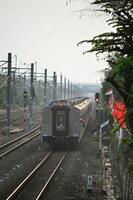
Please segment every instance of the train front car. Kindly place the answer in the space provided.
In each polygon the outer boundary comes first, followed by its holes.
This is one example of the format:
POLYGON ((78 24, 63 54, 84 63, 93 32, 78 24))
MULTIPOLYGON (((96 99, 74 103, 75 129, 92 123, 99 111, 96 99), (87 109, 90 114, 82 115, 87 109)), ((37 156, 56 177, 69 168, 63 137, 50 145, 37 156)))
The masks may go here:
POLYGON ((78 101, 77 98, 74 104, 74 100, 63 100, 54 102, 50 105, 48 107, 44 108, 43 114, 42 129, 42 141, 46 141, 48 143, 52 145, 59 143, 68 144, 78 144, 82 136, 88 121, 91 110, 91 101, 89 98, 83 99, 80 98, 78 101))
POLYGON ((69 102, 64 100, 65 101, 61 100, 62 101, 57 101, 53 102, 48 106, 46 108, 45 107, 43 112, 42 129, 42 141, 46 141, 48 143, 52 145, 60 142, 65 142, 67 139, 69 135, 69 113, 71 108, 70 108, 71 106, 69 102))

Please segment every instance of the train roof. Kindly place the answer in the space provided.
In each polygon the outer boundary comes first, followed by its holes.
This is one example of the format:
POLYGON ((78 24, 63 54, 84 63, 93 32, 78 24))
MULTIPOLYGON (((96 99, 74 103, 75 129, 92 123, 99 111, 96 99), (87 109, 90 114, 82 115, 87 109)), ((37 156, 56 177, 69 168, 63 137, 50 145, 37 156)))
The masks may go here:
POLYGON ((90 99, 89 97, 84 98, 78 97, 80 98, 75 98, 63 100, 57 100, 50 103, 49 106, 53 107, 64 106, 68 107, 73 106, 78 109, 81 110, 89 104, 91 100, 90 99))
POLYGON ((55 101, 54 101, 49 104, 50 106, 53 105, 58 105, 62 104, 63 105, 69 105, 69 102, 66 100, 57 100, 55 101))
POLYGON ((89 98, 85 99, 82 103, 81 101, 79 104, 73 106, 80 110, 84 109, 85 107, 91 103, 91 99, 89 98))

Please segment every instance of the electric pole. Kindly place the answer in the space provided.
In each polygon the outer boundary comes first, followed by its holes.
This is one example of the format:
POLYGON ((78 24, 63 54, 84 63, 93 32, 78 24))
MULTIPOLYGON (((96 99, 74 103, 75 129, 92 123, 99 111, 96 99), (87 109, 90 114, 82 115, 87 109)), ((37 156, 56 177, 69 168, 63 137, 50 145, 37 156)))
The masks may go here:
POLYGON ((33 87, 34 75, 34 65, 35 64, 31 63, 31 73, 30 86, 30 98, 29 111, 29 125, 31 128, 32 121, 32 117, 33 103, 33 91, 34 93, 33 89, 34 91, 33 87))
POLYGON ((78 96, 76 94, 76 84, 74 84, 74 97, 78 96))
POLYGON ((73 86, 71 82, 71 99, 73 96, 73 86))
POLYGON ((13 87, 12 96, 12 100, 13 110, 14 112, 15 104, 15 71, 13 71, 13 80, 12 89, 13 87))
POLYGON ((67 90, 68 94, 68 99, 69 99, 70 87, 70 81, 68 79, 68 92, 67 90))
POLYGON ((62 73, 60 76, 60 99, 62 99, 62 73))
POLYGON ((66 99, 66 76, 64 79, 64 99, 66 99))
POLYGON ((26 74, 24 74, 24 91, 26 87, 26 74))
POLYGON ((11 53, 8 53, 8 66, 7 81, 7 121, 8 135, 10 131, 10 113, 11 99, 11 65, 12 59, 11 61, 12 55, 11 53))
POLYGON ((47 99, 47 69, 45 69, 44 76, 44 107, 46 105, 47 99))
POLYGON ((53 101, 55 101, 57 97, 56 95, 58 94, 56 94, 57 90, 56 92, 57 86, 57 79, 56 72, 54 72, 53 75, 53 101))

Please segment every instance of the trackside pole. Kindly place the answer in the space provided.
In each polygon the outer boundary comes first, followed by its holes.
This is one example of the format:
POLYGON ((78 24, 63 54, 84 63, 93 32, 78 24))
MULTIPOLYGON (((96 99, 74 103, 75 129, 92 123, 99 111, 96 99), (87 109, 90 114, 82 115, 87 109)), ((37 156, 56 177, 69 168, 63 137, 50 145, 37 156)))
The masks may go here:
POLYGON ((29 127, 31 127, 32 121, 32 117, 33 103, 33 84, 34 70, 34 65, 35 64, 31 63, 31 74, 30 87, 30 98, 29 111, 29 127))
POLYGON ((64 99, 66 99, 66 76, 64 79, 64 99))
POLYGON ((62 89, 63 91, 62 84, 62 73, 60 76, 60 98, 62 101, 62 89))
POLYGON ((11 60, 12 54, 10 53, 8 53, 8 67, 7 82, 7 134, 9 134, 10 130, 10 113, 11 99, 11 60))
POLYGON ((47 98, 47 69, 45 69, 44 74, 44 106, 46 106, 47 98))

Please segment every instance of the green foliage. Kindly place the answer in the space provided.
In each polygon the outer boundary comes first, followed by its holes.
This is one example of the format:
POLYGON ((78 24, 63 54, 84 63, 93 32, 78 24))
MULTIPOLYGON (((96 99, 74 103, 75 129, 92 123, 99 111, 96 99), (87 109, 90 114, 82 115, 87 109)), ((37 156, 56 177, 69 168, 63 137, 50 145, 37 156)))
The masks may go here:
POLYGON ((122 57, 119 59, 117 65, 116 63, 115 71, 116 75, 122 78, 126 81, 128 81, 133 82, 133 56, 130 56, 126 57, 122 57))
POLYGON ((129 147, 133 147, 133 136, 131 135, 127 135, 129 136, 124 137, 122 141, 123 143, 128 145, 129 147))
POLYGON ((132 121, 133 115, 133 56, 129 56, 125 57, 120 56, 117 58, 117 62, 115 62, 114 67, 108 69, 108 70, 105 75, 105 80, 109 82, 119 93, 122 99, 123 99, 127 109, 127 116, 126 114, 127 125, 131 133, 133 133, 133 119, 132 121))
POLYGON ((102 98, 102 100, 106 102, 107 105, 108 102, 108 96, 104 94, 111 88, 112 88, 112 85, 106 81, 103 81, 102 84, 101 92, 102 98))
MULTIPOLYGON (((96 6, 97 6, 98 10, 106 13, 110 17, 107 21, 109 25, 111 25, 114 29, 114 31, 101 34, 89 40, 84 40, 78 43, 78 45, 85 42, 93 44, 92 45, 91 49, 83 53, 92 52, 101 53, 108 52, 106 53, 119 52, 118 56, 112 56, 108 61, 110 68, 105 71, 105 81, 109 82, 115 89, 119 94, 124 101, 126 105, 128 115, 127 118, 127 125, 131 133, 133 134, 133 114, 132 110, 133 106, 133 30, 133 0, 95 0, 91 3, 96 6)), ((107 100, 106 96, 103 98, 107 100)))
POLYGON ((97 36, 90 40, 83 40, 77 44, 81 44, 85 42, 90 43, 92 44, 92 48, 84 53, 93 52, 97 52, 97 54, 107 52, 119 52, 124 55, 126 54, 131 55, 133 54, 133 8, 132 10, 133 5, 133 1, 131 0, 93 0, 92 4, 97 6, 98 10, 106 13, 109 14, 110 18, 111 19, 107 20, 108 24, 112 26, 114 29, 114 31, 101 34, 97 36))
POLYGON ((106 80, 113 84, 114 86, 114 82, 115 82, 118 88, 117 89, 119 88, 119 93, 120 91, 123 97, 124 94, 126 98, 128 97, 132 97, 133 87, 133 56, 130 56, 126 57, 120 57, 115 65, 115 67, 106 73, 106 80))
POLYGON ((116 133, 120 128, 120 124, 115 124, 112 130, 111 129, 111 133, 116 133))

